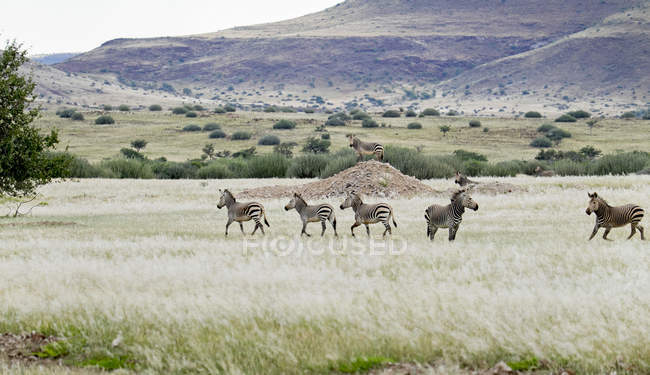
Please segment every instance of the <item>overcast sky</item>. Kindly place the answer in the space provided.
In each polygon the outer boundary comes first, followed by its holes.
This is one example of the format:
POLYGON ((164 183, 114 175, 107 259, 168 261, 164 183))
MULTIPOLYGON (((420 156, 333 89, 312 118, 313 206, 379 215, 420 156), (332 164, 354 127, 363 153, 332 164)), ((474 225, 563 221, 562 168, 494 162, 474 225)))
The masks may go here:
POLYGON ((124 37, 147 37, 183 35, 212 32, 233 27, 283 20, 319 11, 343 1, 341 0, 187 0, 183 1, 161 0, 112 0, 108 1, 88 0, 2 0, 0 20, 0 49, 6 39, 15 39, 23 44, 30 54, 65 52, 82 52, 90 50, 108 40, 124 37))

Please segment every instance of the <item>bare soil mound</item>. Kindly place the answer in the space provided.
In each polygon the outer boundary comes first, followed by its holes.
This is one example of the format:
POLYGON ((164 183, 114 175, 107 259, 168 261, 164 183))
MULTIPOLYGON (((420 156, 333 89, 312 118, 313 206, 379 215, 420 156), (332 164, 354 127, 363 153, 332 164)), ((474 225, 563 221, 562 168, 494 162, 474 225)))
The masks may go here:
POLYGON ((37 361, 41 360, 35 353, 40 352, 45 345, 58 341, 57 337, 51 336, 46 336, 40 333, 32 332, 33 333, 17 335, 17 334, 6 333, 0 334, 0 358, 5 357, 10 360, 27 361, 37 361))
POLYGON ((365 196, 385 197, 389 198, 404 197, 408 198, 423 195, 433 195, 441 193, 424 184, 417 179, 403 174, 389 164, 372 160, 359 163, 329 178, 300 185, 288 186, 273 186, 256 188, 243 191, 237 196, 245 198, 276 198, 289 197, 295 192, 301 193, 303 197, 308 199, 338 197, 344 195, 349 191, 354 191, 365 196))

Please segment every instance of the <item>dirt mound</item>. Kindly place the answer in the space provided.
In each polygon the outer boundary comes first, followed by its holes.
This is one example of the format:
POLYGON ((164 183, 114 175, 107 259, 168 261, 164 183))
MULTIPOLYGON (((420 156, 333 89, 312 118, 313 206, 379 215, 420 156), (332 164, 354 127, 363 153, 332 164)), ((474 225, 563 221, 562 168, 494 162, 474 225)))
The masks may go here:
POLYGON ((413 196, 438 194, 439 192, 422 183, 418 179, 403 174, 389 164, 372 160, 358 163, 354 166, 326 179, 295 186, 273 186, 256 188, 243 191, 237 197, 250 198, 276 198, 289 197, 295 192, 301 193, 303 197, 308 199, 338 197, 342 196, 349 191, 355 191, 365 196, 385 197, 390 198, 404 197, 408 198, 413 196))
POLYGON ((40 333, 32 332, 32 333, 19 335, 15 334, 7 333, 0 334, 0 358, 5 357, 10 360, 29 361, 35 361, 41 359, 34 353, 41 352, 43 346, 58 341, 57 337, 51 336, 46 336, 40 333))

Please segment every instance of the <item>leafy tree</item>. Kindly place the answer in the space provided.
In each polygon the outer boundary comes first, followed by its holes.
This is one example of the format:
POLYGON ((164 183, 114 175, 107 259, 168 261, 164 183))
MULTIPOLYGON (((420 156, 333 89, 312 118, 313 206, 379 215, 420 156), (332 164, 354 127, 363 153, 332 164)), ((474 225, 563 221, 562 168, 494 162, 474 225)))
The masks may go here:
MULTIPOLYGON (((39 116, 39 109, 31 106, 36 98, 34 92, 35 84, 31 78, 20 75, 19 69, 28 59, 25 52, 15 41, 6 45, 0 59, 0 195, 22 198, 33 195, 38 186, 50 182, 52 178, 66 175, 68 163, 65 152, 54 155, 48 153, 59 142, 57 130, 52 130, 49 135, 41 135, 38 130, 32 124, 33 120, 39 116)), ((18 215, 19 206, 15 211, 14 216, 18 215)))
POLYGON ((586 125, 588 126, 590 131, 590 135, 592 135, 592 130, 595 125, 596 124, 598 120, 595 120, 594 119, 586 121, 586 125))
POLYGON ((137 151, 139 152, 143 149, 145 148, 148 143, 146 140, 142 139, 137 139, 131 142, 131 146, 137 151))
POLYGON ((590 145, 582 147, 579 151, 579 153, 590 159, 594 159, 602 154, 602 151, 597 149, 590 145))
POLYGON ((450 131, 450 126, 446 125, 442 125, 438 127, 443 134, 443 136, 446 136, 446 133, 450 131))
POLYGON ((276 153, 280 154, 290 159, 293 155, 292 148, 298 145, 296 142, 283 142, 278 145, 274 146, 273 152, 276 153))
POLYGON ((314 153, 318 154, 319 153, 328 153, 331 142, 328 140, 324 140, 313 137, 309 137, 305 145, 302 150, 303 152, 314 153))
POLYGON ((204 146, 202 150, 204 155, 209 159, 212 160, 215 156, 215 150, 214 145, 213 143, 209 143, 204 146))

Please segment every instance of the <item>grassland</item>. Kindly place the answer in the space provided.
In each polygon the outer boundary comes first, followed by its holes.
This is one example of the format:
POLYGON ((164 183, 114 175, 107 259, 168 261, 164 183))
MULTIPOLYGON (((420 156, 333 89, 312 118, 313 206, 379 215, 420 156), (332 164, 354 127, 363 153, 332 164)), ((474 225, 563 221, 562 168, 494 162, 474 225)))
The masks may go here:
MULTIPOLYGON (((165 157, 173 161, 182 161, 200 157, 205 144, 214 142, 215 150, 238 151, 255 145, 259 153, 272 152, 273 146, 257 146, 257 141, 264 135, 275 134, 284 142, 293 141, 299 144, 295 151, 299 151, 309 136, 320 137, 321 132, 315 132, 316 127, 323 124, 328 117, 324 114, 241 112, 219 115, 206 112, 198 118, 189 118, 171 114, 168 110, 161 112, 111 112, 116 121, 115 125, 94 125, 94 119, 99 116, 99 112, 87 112, 85 122, 59 118, 48 110, 37 122, 37 126, 44 128, 54 127, 59 129, 61 138, 60 148, 68 147, 70 152, 92 161, 97 161, 118 155, 121 148, 128 147, 132 139, 143 138, 149 142, 143 153, 150 158, 165 157), (203 125, 210 122, 217 122, 228 135, 243 129, 254 134, 250 140, 234 141, 227 139, 210 139, 207 132, 181 132, 184 126, 190 124, 203 125), (280 119, 296 120, 297 126, 294 130, 273 130, 272 125, 280 119)), ((453 116, 414 118, 383 118, 375 112, 373 119, 386 127, 372 128, 361 128, 361 121, 353 121, 343 127, 326 127, 331 136, 332 150, 348 147, 347 134, 354 133, 364 140, 371 140, 389 144, 411 147, 421 146, 424 153, 448 154, 457 149, 463 149, 483 153, 492 161, 519 159, 531 160, 539 150, 529 146, 530 141, 539 135, 535 128, 554 119, 526 119, 453 116), (467 123, 475 117, 482 122, 482 128, 470 128, 467 123), (424 127, 419 130, 406 129, 407 124, 414 121, 420 122, 424 127), (450 125, 452 129, 445 137, 439 130, 440 125, 450 125)), ((556 124, 572 133, 572 138, 564 139, 557 149, 564 150, 577 150, 586 145, 592 145, 606 153, 613 153, 618 151, 647 150, 650 139, 650 121, 611 119, 601 119, 594 128, 591 135, 585 122, 556 124)))
MULTIPOLYGON (((297 213, 283 211, 284 200, 264 200, 271 226, 265 238, 242 236, 235 224, 228 239, 223 236, 226 213, 216 209, 217 188, 241 189, 275 183, 294 183, 288 180, 169 181, 87 180, 54 183, 42 188, 40 200, 47 203, 34 209, 30 216, 0 220, 0 332, 39 331, 65 338, 70 348, 62 364, 79 365, 90 359, 123 357, 134 368, 123 373, 324 373, 364 356, 380 356, 399 361, 435 362, 452 368, 485 369, 500 360, 515 361, 537 357, 552 369, 566 368, 581 373, 647 373, 650 343, 649 241, 624 241, 629 229, 613 230, 610 243, 599 239, 587 240, 595 218, 586 216, 587 191, 597 191, 616 205, 633 201, 649 209, 650 176, 533 179, 526 176, 502 180, 528 188, 527 192, 499 196, 475 195, 480 211, 467 212, 455 243, 447 243, 444 230, 432 245, 425 237, 423 206, 446 199, 437 197, 392 201, 398 226, 391 241, 382 242, 379 228, 374 226, 372 239, 349 237, 352 212, 337 210, 340 238, 335 241, 329 228, 324 238, 299 238, 300 225, 297 213), (111 344, 119 335, 123 339, 116 347, 111 344)), ((0 361, 0 372, 67 374, 67 369, 52 365, 38 369, 12 366, 0 361)), ((449 180, 433 180, 426 183, 441 190, 453 185, 449 180)), ((316 235, 317 225, 307 229, 316 235)), ((339 200, 329 201, 338 208, 339 200)))

